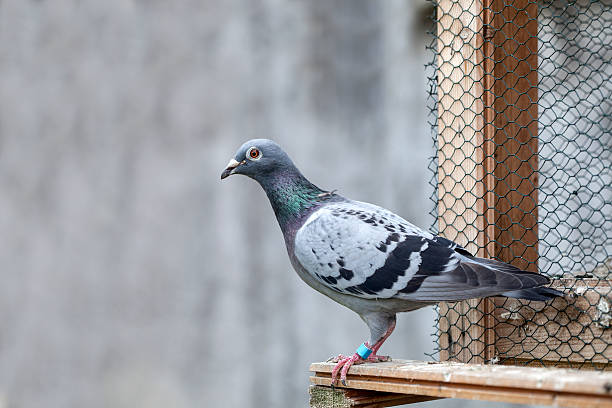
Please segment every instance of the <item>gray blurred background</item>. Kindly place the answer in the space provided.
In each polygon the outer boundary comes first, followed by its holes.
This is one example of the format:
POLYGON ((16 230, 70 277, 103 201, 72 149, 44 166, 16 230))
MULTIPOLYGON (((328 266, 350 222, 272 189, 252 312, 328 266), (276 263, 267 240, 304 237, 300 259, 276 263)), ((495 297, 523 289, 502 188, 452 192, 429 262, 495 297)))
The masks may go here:
MULTIPOLYGON (((351 353, 369 333, 357 316, 308 288, 290 268, 280 231, 263 192, 254 182, 240 176, 219 182, 219 174, 242 141, 255 137, 271 138, 281 143, 312 182, 350 197, 383 205, 424 228, 432 225, 428 162, 433 153, 426 104, 426 42, 426 2, 409 0, 283 1, 5 0, 0 3, 0 262, 0 407, 306 407, 309 364, 339 353, 351 353)), ((400 316, 397 331, 381 350, 398 358, 423 359, 434 349, 432 308, 400 316)), ((494 404, 456 400, 425 403, 431 407, 490 406, 494 404)))

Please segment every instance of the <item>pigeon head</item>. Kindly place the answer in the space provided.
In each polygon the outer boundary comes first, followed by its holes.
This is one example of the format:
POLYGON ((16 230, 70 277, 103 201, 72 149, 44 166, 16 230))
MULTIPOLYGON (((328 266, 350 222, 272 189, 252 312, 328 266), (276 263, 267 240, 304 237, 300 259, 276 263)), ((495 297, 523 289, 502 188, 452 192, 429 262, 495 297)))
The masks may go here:
POLYGON ((287 154, 275 142, 265 139, 254 139, 246 142, 238 150, 221 175, 222 180, 234 174, 241 174, 256 180, 262 187, 267 195, 282 229, 284 233, 288 231, 287 226, 295 223, 315 207, 325 201, 339 198, 332 192, 325 192, 307 180, 295 166, 287 154))
POLYGON ((261 182, 275 174, 292 172, 297 170, 288 155, 283 151, 279 145, 272 141, 267 139, 253 139, 244 143, 237 151, 234 157, 230 161, 221 175, 222 180, 234 174, 241 174, 261 182))

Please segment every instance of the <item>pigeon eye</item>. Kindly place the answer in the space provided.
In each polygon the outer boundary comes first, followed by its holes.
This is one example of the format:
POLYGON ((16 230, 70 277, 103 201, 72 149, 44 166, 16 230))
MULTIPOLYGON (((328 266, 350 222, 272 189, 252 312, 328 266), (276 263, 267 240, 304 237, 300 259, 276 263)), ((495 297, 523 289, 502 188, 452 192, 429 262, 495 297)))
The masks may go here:
POLYGON ((247 158, 251 159, 252 160, 258 160, 261 156, 260 150, 255 147, 251 147, 247 152, 247 158))

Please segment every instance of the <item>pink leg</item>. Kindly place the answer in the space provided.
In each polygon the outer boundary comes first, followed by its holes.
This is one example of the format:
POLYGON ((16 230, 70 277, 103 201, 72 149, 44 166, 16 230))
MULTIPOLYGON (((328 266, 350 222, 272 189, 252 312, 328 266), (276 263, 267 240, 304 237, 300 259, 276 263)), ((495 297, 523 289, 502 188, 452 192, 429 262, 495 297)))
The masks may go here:
POLYGON ((365 345, 373 351, 368 358, 364 360, 356 353, 349 357, 342 355, 330 360, 337 363, 332 372, 331 382, 333 386, 336 382, 338 372, 340 371, 340 378, 343 385, 346 386, 346 378, 348 371, 352 365, 366 362, 382 362, 391 360, 389 356, 381 356, 377 355, 377 352, 385 341, 392 333, 395 327, 395 320, 394 320, 383 336, 371 347, 367 341, 365 345))

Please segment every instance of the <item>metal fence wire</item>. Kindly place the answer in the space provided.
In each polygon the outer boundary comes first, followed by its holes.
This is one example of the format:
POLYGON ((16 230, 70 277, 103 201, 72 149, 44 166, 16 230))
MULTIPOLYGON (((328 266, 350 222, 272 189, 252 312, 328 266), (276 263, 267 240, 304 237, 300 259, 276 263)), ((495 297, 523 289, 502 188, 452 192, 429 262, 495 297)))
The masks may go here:
POLYGON ((513 364, 557 365, 584 368, 609 368, 612 355, 611 308, 612 246, 612 1, 460 0, 438 0, 433 2, 432 59, 429 65, 431 120, 437 154, 431 163, 436 232, 461 244, 475 255, 499 259, 524 269, 551 276, 554 287, 566 293, 566 297, 548 303, 496 298, 441 304, 437 324, 439 358, 443 360, 513 364))

